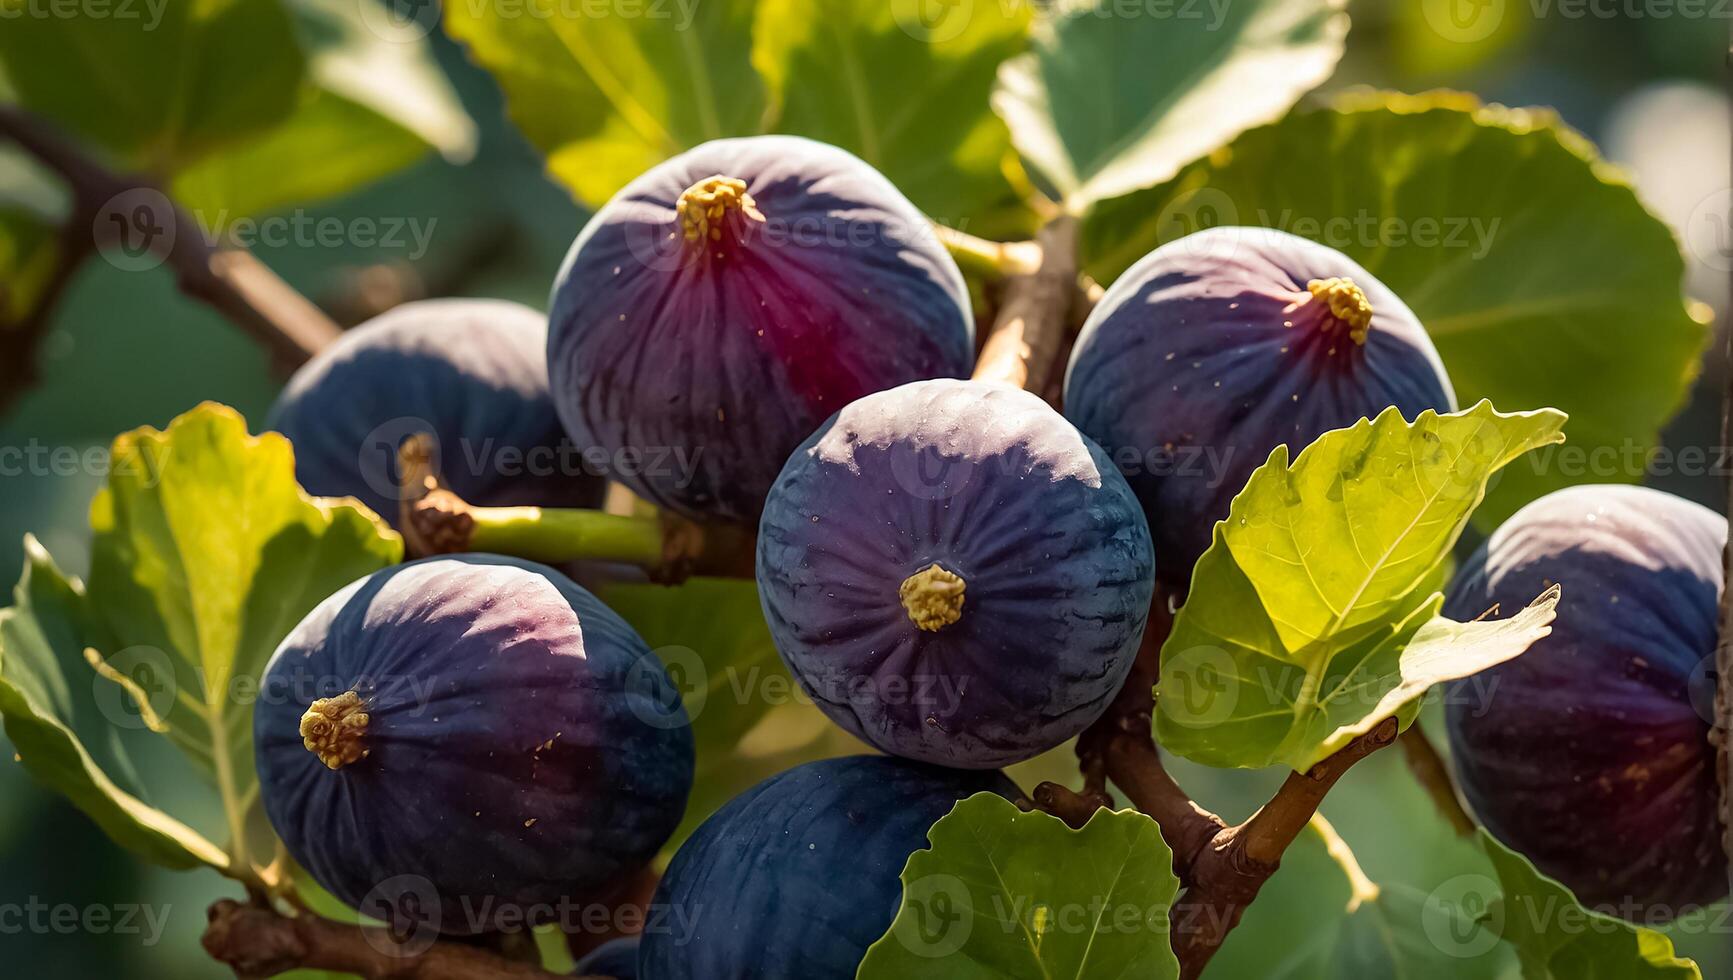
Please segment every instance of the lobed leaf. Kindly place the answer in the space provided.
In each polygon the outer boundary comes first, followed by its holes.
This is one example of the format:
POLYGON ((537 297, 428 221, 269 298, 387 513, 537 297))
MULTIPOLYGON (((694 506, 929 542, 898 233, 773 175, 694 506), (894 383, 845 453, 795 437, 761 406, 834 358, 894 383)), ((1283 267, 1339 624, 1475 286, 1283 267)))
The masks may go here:
POLYGON ((1461 624, 1439 619, 1435 569, 1448 556, 1494 473, 1525 452, 1560 440, 1565 416, 1552 410, 1505 416, 1484 402, 1468 411, 1442 416, 1429 411, 1410 424, 1393 407, 1371 420, 1325 434, 1289 465, 1287 446, 1279 446, 1236 498, 1193 575, 1189 596, 1164 647, 1155 723, 1163 746, 1196 762, 1223 767, 1259 767, 1282 762, 1302 772, 1392 714, 1411 721, 1410 706, 1433 684, 1478 672, 1521 653, 1550 628, 1556 591, 1507 621, 1461 624))
POLYGON ((1661 425, 1684 403, 1708 333, 1681 300, 1683 261, 1672 232, 1642 206, 1628 183, 1550 111, 1484 106, 1470 96, 1446 93, 1410 97, 1383 93, 1339 98, 1330 109, 1296 111, 1275 124, 1250 131, 1159 187, 1104 202, 1085 220, 1082 245, 1087 270, 1107 283, 1147 251, 1206 226, 1276 227, 1340 249, 1400 295, 1428 328, 1464 405, 1484 398, 1507 408, 1556 407, 1570 415, 1568 450, 1538 455, 1505 473, 1478 519, 1493 527, 1531 499, 1572 483, 1639 480, 1661 425))
POLYGON ((1016 197, 1002 170, 1011 152, 1010 133, 986 105, 1000 64, 1028 46, 1030 6, 1022 3, 934 3, 912 0, 767 0, 758 8, 752 61, 763 77, 772 107, 768 129, 806 136, 848 149, 881 171, 922 210, 947 223, 963 228, 981 213, 1016 197))
POLYGON ((109 484, 92 503, 92 570, 89 592, 94 617, 115 641, 103 658, 112 664, 120 651, 144 651, 158 669, 161 694, 149 706, 168 736, 215 779, 233 828, 256 794, 250 709, 264 665, 280 641, 314 605, 345 584, 402 559, 401 539, 354 500, 328 501, 305 496, 294 479, 292 449, 280 435, 249 436, 243 419, 231 409, 208 402, 175 419, 164 432, 144 427, 115 440, 109 484))
POLYGON ((14 605, 0 611, 0 718, 22 765, 44 784, 62 794, 98 824, 116 842, 148 861, 178 869, 207 865, 222 870, 229 864, 225 853, 189 827, 149 805, 121 786, 138 781, 118 736, 120 726, 136 719, 124 713, 119 691, 92 671, 85 652, 97 627, 90 621, 87 599, 79 583, 63 575, 34 537, 25 537, 25 570, 14 591, 14 605))
POLYGON ((131 5, 124 17, 117 6, 108 16, 39 16, 25 9, 33 0, 0 0, 0 62, 19 103, 101 146, 130 168, 169 174, 201 156, 267 130, 291 114, 307 69, 288 14, 279 0, 204 0, 131 5))
POLYGON ((415 21, 394 25, 380 0, 287 0, 308 54, 308 82, 289 117, 263 134, 194 162, 174 177, 175 198, 213 225, 283 207, 332 198, 410 166, 434 148, 448 159, 461 162, 474 154, 476 127, 462 107, 415 21))
POLYGON ((1081 830, 1073 830, 1055 817, 1040 811, 1025 812, 998 795, 980 794, 961 802, 929 831, 931 849, 914 852, 903 872, 903 904, 887 934, 870 947, 859 971, 859 980, 898 980, 915 975, 966 978, 1048 977, 1100 977, 1177 978, 1180 969, 1169 939, 1169 911, 1178 891, 1171 853, 1153 819, 1135 811, 1098 811, 1081 830))
POLYGON ((629 8, 623 5, 589 5, 580 17, 558 0, 525 0, 521 5, 446 3, 445 24, 452 37, 467 45, 472 59, 491 72, 506 94, 508 112, 532 143, 547 156, 550 173, 586 205, 597 207, 633 178, 663 160, 708 139, 759 132, 767 104, 765 88, 750 64, 754 0, 709 0, 700 4, 629 8))
POLYGON ((1342 55, 1349 24, 1345 0, 1237 0, 1231 3, 1142 7, 1133 13, 1118 5, 1083 3, 1064 5, 1063 13, 1038 23, 1033 51, 1004 64, 991 104, 1009 124, 1017 149, 1071 210, 1081 213, 1094 203, 1166 181, 1188 162, 1209 153, 1244 130, 1281 116, 1306 92, 1328 78, 1342 55))

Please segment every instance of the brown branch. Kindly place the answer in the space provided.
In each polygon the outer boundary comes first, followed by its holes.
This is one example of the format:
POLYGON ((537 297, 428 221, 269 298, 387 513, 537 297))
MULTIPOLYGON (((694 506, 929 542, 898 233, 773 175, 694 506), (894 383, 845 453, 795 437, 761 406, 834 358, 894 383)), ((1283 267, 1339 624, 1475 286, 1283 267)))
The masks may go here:
MULTIPOLYGON (((165 195, 156 181, 146 176, 117 174, 101 164, 46 120, 16 106, 0 105, 0 138, 10 141, 64 179, 74 202, 63 233, 62 261, 71 265, 60 273, 59 287, 90 254, 127 244, 134 231, 144 240, 136 255, 153 258, 170 267, 182 292, 212 307, 260 341, 280 369, 292 371, 340 334, 337 326, 322 312, 247 252, 214 246, 197 220, 165 195)), ((36 312, 41 321, 10 342, 9 356, 34 363, 35 348, 47 329, 48 309, 36 312)), ((24 372, 16 376, 26 384, 33 375, 24 372)))
POLYGON ((1417 720, 1399 739, 1408 768, 1432 800, 1440 813, 1460 837, 1471 838, 1477 834, 1478 825, 1466 808, 1448 766, 1417 720))
POLYGON ((1011 274, 1005 278, 994 323, 986 339, 973 376, 975 380, 1009 383, 1046 397, 1053 389, 1058 378, 1080 285, 1077 252, 1077 220, 1062 214, 1042 227, 1035 240, 1041 251, 1040 265, 1031 272, 1011 274))
POLYGON ((1105 714, 1079 740, 1077 750, 1086 785, 1082 794, 1052 783, 1041 783, 1034 795, 1035 804, 1074 826, 1081 826, 1098 806, 1112 805, 1094 774, 1101 773, 1123 792, 1132 805, 1155 820, 1173 853, 1173 868, 1185 891, 1171 912, 1171 939, 1185 980, 1197 978, 1280 863, 1281 857, 1316 813, 1327 793, 1357 762, 1398 740, 1397 721, 1390 717, 1305 773, 1292 773, 1270 802, 1244 823, 1233 827, 1191 799, 1167 771, 1153 737, 1154 690, 1160 675, 1160 651, 1172 628, 1174 595, 1158 585, 1144 639, 1129 678, 1105 714))
POLYGON ((1268 804, 1240 826, 1219 832, 1209 845, 1187 862, 1190 872, 1186 891, 1171 917, 1173 946, 1180 962, 1182 980, 1197 979, 1270 876, 1278 869, 1282 855, 1309 823, 1330 790, 1356 763, 1397 740, 1398 723, 1394 717, 1383 720, 1373 731, 1358 738, 1305 773, 1292 773, 1268 804))
POLYGON ((497 954, 479 946, 441 941, 414 952, 398 943, 385 928, 347 925, 310 914, 288 918, 268 909, 222 899, 211 906, 202 943, 210 957, 230 967, 243 980, 273 976, 299 968, 353 973, 369 980, 550 980, 562 976, 497 954))
MULTIPOLYGON (((9 410, 16 399, 39 381, 36 351, 52 329, 54 312, 74 277, 95 250, 92 237, 87 231, 95 220, 95 212, 85 212, 82 202, 75 199, 72 210, 60 230, 56 245, 55 266, 32 308, 15 325, 0 324, 0 386, 0 415, 9 410)), ((5 298, 5 285, 0 283, 0 301, 5 298)))

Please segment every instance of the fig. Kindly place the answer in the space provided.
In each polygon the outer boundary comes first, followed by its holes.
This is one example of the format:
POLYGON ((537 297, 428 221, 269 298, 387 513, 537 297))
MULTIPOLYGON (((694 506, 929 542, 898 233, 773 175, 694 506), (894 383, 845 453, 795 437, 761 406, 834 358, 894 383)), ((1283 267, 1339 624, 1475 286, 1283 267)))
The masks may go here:
POLYGON ((573 975, 581 977, 606 977, 615 980, 637 980, 639 974, 637 969, 640 941, 638 936, 613 939, 599 947, 577 962, 573 975))
POLYGON ((1577 894, 1585 904, 1640 922, 1664 920, 1727 895, 1729 882, 1721 841, 1715 752, 1709 741, 1726 519, 1706 508, 1660 491, 1628 486, 1582 486, 1551 493, 1519 511, 1458 571, 1443 611, 1456 620, 1476 619, 1495 605, 1515 610, 1555 583, 1563 587, 1553 631, 1519 658, 1447 688, 1448 735, 1463 792, 1489 831, 1577 894))
POLYGON ((902 901, 901 874, 910 855, 927 846, 927 832, 961 800, 985 791, 1016 799, 1020 794, 1010 780, 998 772, 951 770, 883 756, 855 756, 808 763, 759 783, 710 816, 676 854, 658 888, 640 946, 639 974, 657 980, 757 980, 774 977, 807 980, 852 980, 869 946, 887 932, 902 901))
POLYGON ((712 141, 658 165, 629 184, 591 218, 571 248, 553 289, 548 361, 555 401, 568 433, 581 444, 640 455, 645 463, 618 477, 639 496, 689 517, 751 524, 787 455, 827 417, 862 395, 921 378, 968 375, 973 353, 972 311, 961 273, 919 212, 884 176, 842 149, 794 136, 763 136, 712 141))
POLYGON ((434 438, 440 472, 457 495, 477 505, 506 506, 588 507, 600 504, 606 482, 585 469, 583 457, 564 435, 547 386, 545 317, 526 307, 506 301, 449 299, 407 303, 348 331, 294 374, 268 415, 266 427, 284 434, 295 447, 297 479, 310 494, 356 497, 396 527, 399 518, 398 447, 410 434, 427 433, 434 438))
POLYGON ((1129 672, 1146 622, 1154 579, 1150 533, 1135 496, 1101 450, 1038 397, 1013 386, 936 378, 865 396, 826 422, 791 456, 768 496, 759 531, 756 568, 761 599, 776 647, 805 690, 834 721, 869 744, 894 755, 962 768, 995 768, 1033 757, 1076 735, 1102 714, 1129 672))
POLYGON ((1134 488, 1149 518, 1163 584, 1183 594, 1196 560, 1208 549, 1214 524, 1228 516, 1231 501, 1276 446, 1286 443, 1296 453, 1326 431, 1351 425, 1395 405, 1410 421, 1425 410, 1455 411, 1455 396, 1435 348, 1417 318, 1396 295, 1349 258, 1329 247, 1270 229, 1214 228, 1168 243, 1142 258, 1109 288, 1082 328, 1067 369, 1064 390, 1065 415, 1108 452, 1134 488))
POLYGON ((285 639, 267 665, 254 720, 255 754, 265 812, 293 858, 338 899, 400 927, 469 935, 546 919, 560 900, 593 897, 640 869, 666 841, 681 818, 693 776, 693 740, 677 691, 654 654, 623 620, 559 571, 524 561, 485 554, 427 559, 393 567, 353 583, 320 603, 285 639))

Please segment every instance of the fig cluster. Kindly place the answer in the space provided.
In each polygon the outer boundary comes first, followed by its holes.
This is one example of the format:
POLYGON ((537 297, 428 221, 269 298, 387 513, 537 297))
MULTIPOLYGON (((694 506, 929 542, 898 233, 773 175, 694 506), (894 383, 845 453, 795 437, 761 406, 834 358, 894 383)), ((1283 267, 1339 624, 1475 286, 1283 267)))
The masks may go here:
MULTIPOLYGON (((452 489, 475 504, 594 506, 602 482, 562 467, 543 478, 455 464, 452 447, 577 448, 682 458, 691 465, 611 474, 654 506, 700 524, 756 526, 755 577, 772 640, 795 680, 832 721, 881 753, 813 763, 768 778, 711 815, 674 854, 653 901, 658 927, 594 951, 581 970, 644 980, 849 979, 897 912, 904 864, 955 802, 978 792, 1023 797, 999 769, 1060 747, 1103 718, 1139 657, 1153 601, 1177 601, 1230 500, 1277 445, 1294 447, 1394 406, 1405 416, 1455 409, 1455 392, 1421 323, 1394 293, 1338 251, 1279 232, 1220 228, 1163 245, 1114 282, 1082 328, 1065 377, 1062 409, 973 367, 974 328, 965 280, 918 212, 880 173, 840 149, 780 135, 710 142, 653 168, 600 208, 577 237, 552 289, 550 319, 511 304, 455 301, 407 306, 358 329, 295 376, 270 419, 296 446, 299 477, 312 493, 356 496, 389 518, 396 514, 394 452, 406 435, 432 433, 452 489)), ((462 937, 532 924, 561 901, 605 902, 654 861, 681 821, 702 753, 664 665, 626 622, 559 570, 512 558, 474 554, 423 559, 382 571, 333 594, 288 635, 268 665, 253 732, 264 810, 295 862, 338 898, 379 919, 462 937)), ((1635 896, 1643 905, 1705 903, 1725 892, 1706 719, 1692 704, 1714 637, 1725 521, 1673 498, 1618 487, 1560 492, 1517 515, 1458 576, 1447 611, 1461 620, 1564 584, 1558 627, 1530 654, 1453 690, 1498 682, 1474 711, 1451 699, 1450 737, 1466 793, 1491 830, 1590 901, 1635 896)))

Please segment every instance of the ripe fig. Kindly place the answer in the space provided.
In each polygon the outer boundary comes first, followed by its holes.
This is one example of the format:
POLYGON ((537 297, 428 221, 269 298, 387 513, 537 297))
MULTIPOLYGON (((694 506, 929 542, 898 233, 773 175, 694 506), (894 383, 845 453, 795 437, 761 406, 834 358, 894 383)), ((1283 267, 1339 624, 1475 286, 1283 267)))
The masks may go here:
POLYGON ((1463 792, 1487 829, 1592 906, 1642 922, 1669 918, 1728 894, 1727 868, 1721 845, 1715 752, 1709 741, 1715 651, 1727 521, 1707 508, 1661 492, 1629 486, 1582 486, 1551 493, 1512 516, 1456 575, 1443 612, 1459 621, 1477 618, 1493 606, 1516 610, 1556 582, 1563 590, 1553 632, 1515 660, 1448 687, 1447 714, 1450 741, 1463 792))
POLYGON ((1182 592, 1218 521, 1227 517, 1232 499, 1277 445, 1286 443, 1296 453, 1326 431, 1351 425, 1394 405, 1410 420, 1426 409, 1453 412, 1456 397, 1423 325, 1397 296, 1353 261, 1331 248, 1270 229, 1215 228, 1171 242, 1146 255, 1111 286, 1085 323, 1070 360, 1064 389, 1065 415, 1107 451, 1136 491, 1148 515, 1163 583, 1182 592))
POLYGON ((554 902, 595 896, 648 863, 680 821, 693 777, 693 741, 677 691, 654 654, 623 620, 557 570, 488 554, 425 559, 384 570, 344 588, 317 606, 285 639, 267 666, 254 720, 255 754, 265 812, 292 856, 327 890, 354 907, 406 929, 432 928, 459 935, 516 927, 551 912, 554 902))
POLYGON ((761 136, 709 142, 645 172, 597 212, 577 238, 554 285, 548 359, 555 400, 566 429, 579 443, 639 455, 644 463, 618 475, 636 494, 690 517, 751 523, 788 453, 828 416, 862 395, 921 378, 968 375, 973 351, 972 311, 961 274, 920 213, 882 175, 844 150, 797 137, 761 136))
POLYGON ((1018 789, 1001 773, 951 770, 880 756, 853 756, 810 763, 765 780, 721 808, 680 848, 658 888, 640 948, 639 974, 659 980, 757 980, 774 977, 807 980, 852 980, 868 948, 889 929, 902 899, 901 874, 910 854, 927 846, 927 831, 959 801, 982 791, 1017 799, 1018 789))
POLYGON ((606 977, 615 980, 637 980, 639 974, 637 968, 640 940, 636 935, 612 940, 594 950, 578 962, 573 972, 576 977, 606 977))
POLYGON ((273 407, 265 425, 289 438, 295 448, 297 480, 312 495, 356 497, 396 527, 400 502, 396 453, 404 438, 417 433, 431 433, 439 452, 438 469, 456 494, 477 505, 595 506, 601 502, 605 481, 584 471, 581 459, 562 430, 547 387, 545 318, 529 308, 505 301, 448 299, 407 303, 349 331, 296 372, 273 407))
POLYGON ((935 378, 867 396, 843 409, 794 452, 770 493, 760 526, 756 567, 761 599, 776 647, 805 690, 834 721, 865 741, 891 754, 962 768, 995 768, 1032 757, 1076 735, 1101 715, 1129 672, 1145 625, 1154 581, 1149 529, 1129 487, 1099 448, 1038 397, 1008 385, 935 378))

